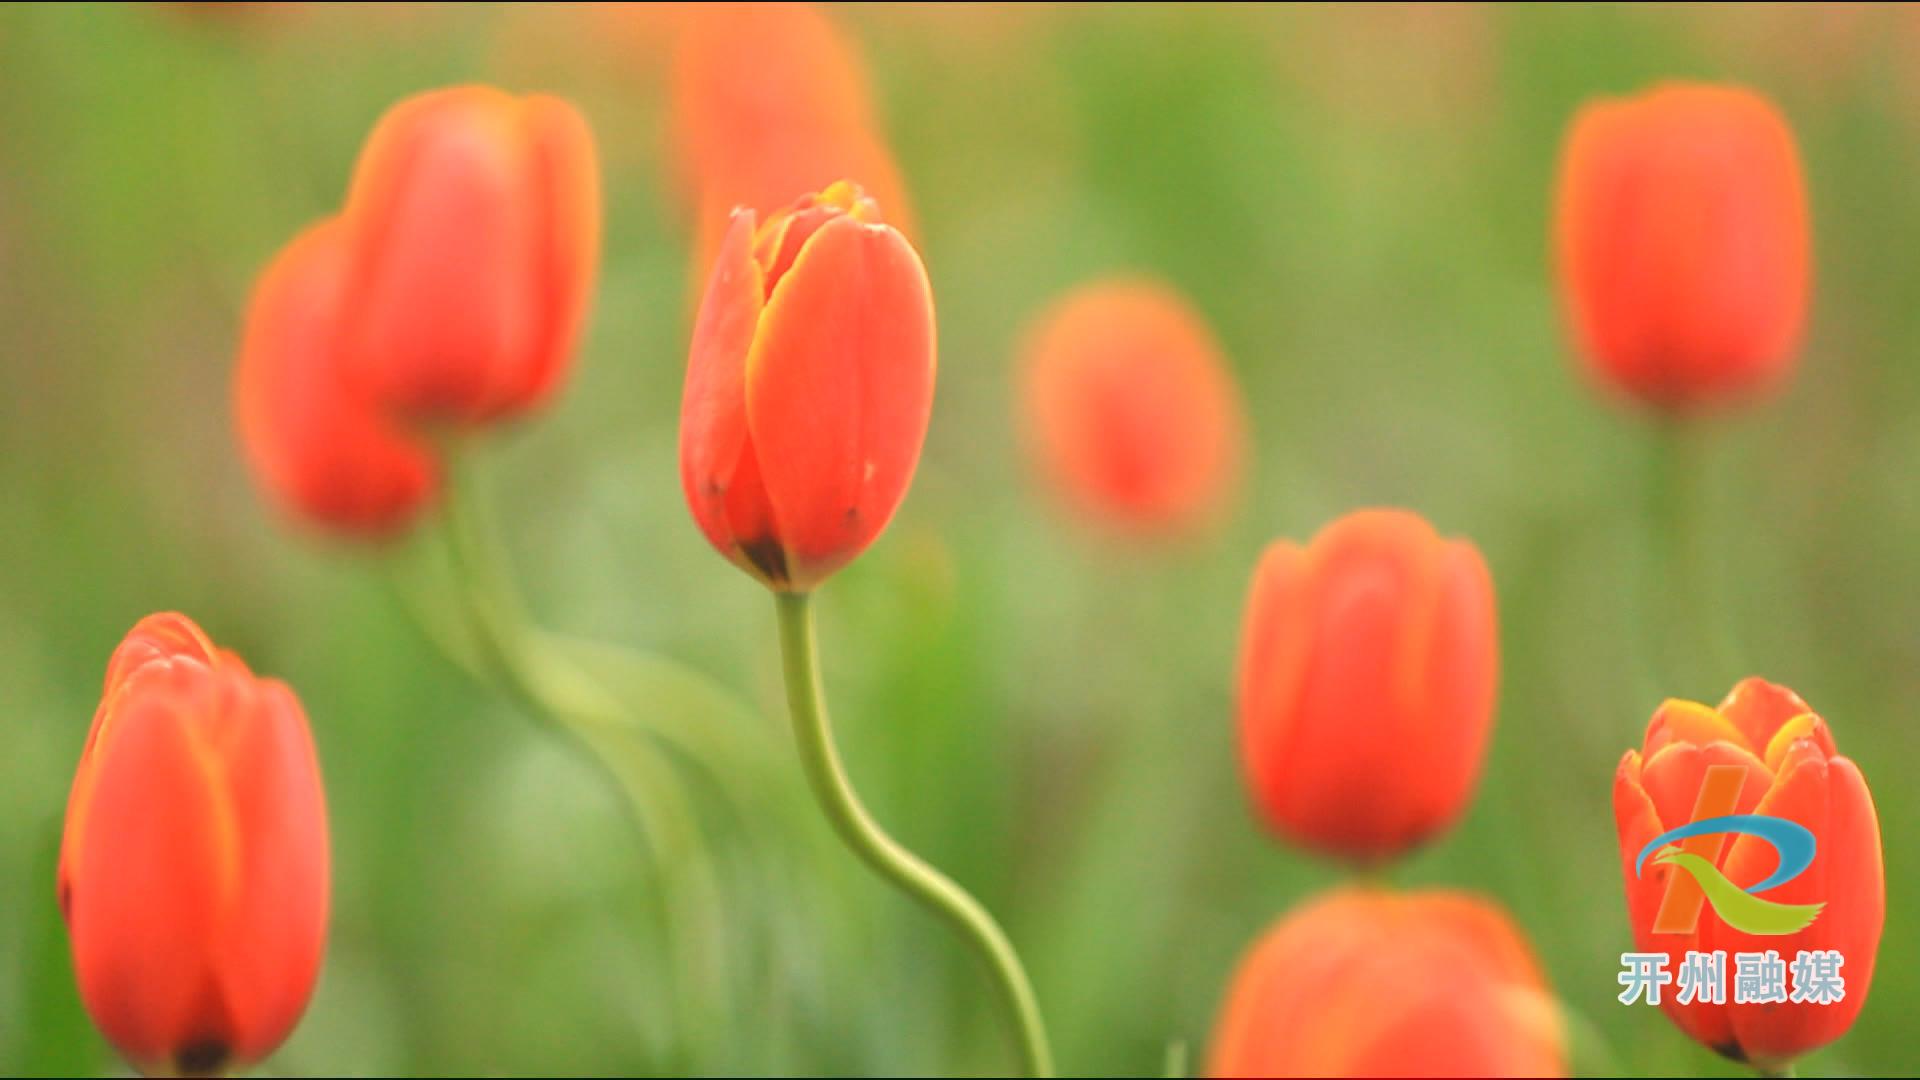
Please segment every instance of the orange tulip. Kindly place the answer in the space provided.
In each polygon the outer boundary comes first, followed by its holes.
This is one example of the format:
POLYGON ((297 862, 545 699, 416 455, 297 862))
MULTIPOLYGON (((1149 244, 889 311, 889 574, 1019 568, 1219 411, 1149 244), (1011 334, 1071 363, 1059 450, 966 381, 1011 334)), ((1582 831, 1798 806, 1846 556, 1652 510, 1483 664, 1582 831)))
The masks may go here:
POLYGON ((390 109, 367 143, 344 212, 302 234, 269 266, 254 294, 236 376, 235 402, 241 438, 254 473, 278 501, 320 525, 349 533, 384 534, 408 527, 437 492, 440 470, 430 436, 445 425, 484 422, 521 412, 541 402, 564 374, 579 334, 598 259, 599 191, 591 136, 574 108, 551 97, 515 98, 495 89, 468 86, 420 95, 390 109))
POLYGON ((1670 83, 1630 99, 1589 104, 1575 119, 1561 160, 1556 228, 1561 294, 1586 361, 1596 376, 1657 408, 1681 412, 1753 394, 1783 379, 1792 365, 1805 322, 1811 278, 1806 197, 1794 137, 1771 103, 1750 90, 1670 83))
POLYGON ((1248 951, 1232 983, 1215 1028, 1207 1075, 1220 1077, 1564 1076, 1569 1064, 1559 1011, 1523 936, 1498 906, 1469 894, 1444 891, 1397 893, 1349 888, 1323 895, 1285 917, 1248 951))
POLYGON ((237 656, 215 647, 189 619, 161 613, 141 620, 115 652, 72 787, 59 863, 57 896, 69 930, 80 994, 96 1024, 132 1064, 145 1071, 197 1075, 241 1069, 274 1051, 298 1021, 314 985, 324 946, 328 904, 329 855, 323 790, 305 713, 284 683, 254 676, 237 656))
POLYGON ((1266 549, 1254 576, 1245 613, 1238 682, 1239 729, 1244 771, 1258 809, 1276 832, 1312 848, 1368 862, 1400 853, 1451 823, 1466 805, 1478 775, 1493 717, 1497 674, 1496 603, 1487 568, 1471 542, 1442 539, 1421 517, 1405 511, 1369 510, 1334 521, 1304 549, 1283 539, 1266 549))
MULTIPOLYGON (((1877 817, 1868 787, 1854 762, 1838 754, 1827 724, 1790 690, 1752 677, 1737 685, 1718 709, 1671 699, 1654 712, 1641 749, 1627 751, 1615 774, 1614 803, 1628 903, 1637 951, 1668 954, 1670 972, 1679 970, 1687 951, 1774 952, 1791 962, 1800 951, 1837 950, 1843 958, 1844 998, 1836 1003, 1736 1001, 1730 986, 1724 1003, 1680 1002, 1671 988, 1659 1004, 1688 1036, 1732 1059, 1774 1069, 1837 1038, 1849 1028, 1868 997, 1885 911, 1883 864, 1877 817), (1811 923, 1797 933, 1758 935, 1739 932, 1719 918, 1690 878, 1682 875, 1668 892, 1676 868, 1649 860, 1635 872, 1639 854, 1656 837, 1693 819, 1699 815, 1758 814, 1793 820, 1812 832, 1816 845, 1812 863, 1802 874, 1762 894, 1777 904, 1826 904, 1811 923), (1702 807, 1708 770, 1713 766, 1738 767, 1720 805, 1702 807), (1685 906, 1677 932, 1660 926, 1663 906, 1685 906)), ((1771 845, 1757 836, 1712 834, 1696 852, 1742 889, 1761 882, 1781 861, 1771 845)), ((1725 973, 1731 984, 1735 972, 1730 958, 1725 973)))
POLYGON ((683 167, 680 179, 699 217, 698 266, 703 274, 720 241, 725 215, 736 206, 750 208, 765 217, 844 177, 870 193, 896 227, 911 232, 900 174, 879 132, 865 72, 856 48, 816 7, 803 4, 698 4, 687 14, 675 56, 671 93, 673 159, 683 167))
POLYGON ((387 534, 408 525, 438 491, 439 467, 430 449, 392 423, 347 385, 338 367, 339 305, 347 265, 346 232, 336 218, 309 229, 288 245, 263 274, 252 299, 235 380, 235 406, 243 449, 262 486, 288 509, 327 527, 360 534, 387 534))
POLYGON ((929 420, 936 364, 932 298, 920 257, 856 186, 840 182, 759 224, 751 208, 734 212, 695 325, 682 407, 681 468, 684 491, 696 521, 715 549, 776 590, 809 590, 868 546, 887 524, 910 484, 929 420))
POLYGON ((1077 506, 1130 532, 1178 532, 1219 516, 1239 478, 1245 443, 1245 421, 1238 391, 1219 348, 1197 312, 1168 287, 1152 281, 1120 279, 1081 286, 1051 307, 1028 340, 1021 388, 1029 445, 1052 482, 1077 506))
POLYGON ((581 115, 568 103, 542 94, 516 98, 492 87, 468 86, 421 94, 392 107, 377 125, 360 157, 344 214, 352 254, 341 311, 343 368, 366 393, 400 416, 436 422, 475 423, 523 412, 543 400, 567 369, 582 327, 598 261, 600 194, 593 139, 581 115))

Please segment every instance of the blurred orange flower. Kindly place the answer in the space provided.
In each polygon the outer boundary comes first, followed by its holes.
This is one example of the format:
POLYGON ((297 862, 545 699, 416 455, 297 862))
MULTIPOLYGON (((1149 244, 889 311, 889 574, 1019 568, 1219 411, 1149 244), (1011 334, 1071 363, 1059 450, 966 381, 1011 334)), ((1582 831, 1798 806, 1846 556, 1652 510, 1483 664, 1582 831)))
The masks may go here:
POLYGON ((1565 146, 1560 170, 1555 229, 1561 294, 1587 365, 1603 380, 1657 408, 1681 412, 1748 396, 1781 381, 1792 365, 1806 319, 1811 279, 1808 209, 1799 159, 1792 132, 1774 105, 1752 91, 1734 87, 1668 83, 1633 98, 1589 104, 1576 116, 1565 146))
POLYGON ((302 232, 263 272, 251 302, 235 378, 235 408, 243 451, 260 485, 287 510, 324 526, 344 532, 377 535, 405 528, 436 494, 440 480, 439 464, 430 448, 386 418, 375 404, 350 388, 339 369, 340 304, 347 268, 346 230, 336 218, 302 232))
POLYGON ((673 67, 671 94, 673 155, 698 223, 697 267, 703 275, 721 239, 726 213, 739 206, 766 216, 842 178, 855 182, 887 209, 891 223, 911 234, 909 209, 899 172, 879 130, 864 67, 856 50, 829 18, 809 4, 714 3, 696 5, 685 15, 673 67))
POLYGON ((1168 286, 1150 280, 1120 279, 1090 283, 1071 292, 1045 312, 1025 345, 1020 395, 1028 443, 1043 472, 1075 505, 1128 531, 1172 533, 1203 525, 1220 516, 1236 487, 1245 455, 1246 423, 1239 392, 1217 343, 1197 312, 1168 286))
POLYGON ((1468 541, 1443 539, 1418 514, 1368 509, 1329 524, 1305 549, 1284 539, 1269 546, 1257 567, 1247 601, 1238 678, 1239 731, 1244 771, 1258 810, 1273 830, 1311 848, 1364 861, 1393 857, 1455 821, 1475 787, 1493 717, 1498 668, 1495 599, 1490 575, 1477 549, 1468 541))
MULTIPOLYGON (((1671 970, 1678 970, 1688 951, 1775 952, 1790 960, 1800 951, 1838 950, 1843 958, 1844 997, 1836 1003, 1678 1001, 1675 993, 1662 994, 1660 1005, 1687 1035, 1730 1058, 1773 1070, 1841 1036, 1851 1025, 1868 997, 1885 913, 1885 884, 1878 820, 1868 787, 1855 763, 1839 754, 1825 721, 1791 690, 1751 677, 1735 687, 1718 709, 1690 701, 1668 700, 1654 713, 1640 750, 1628 750, 1615 773, 1614 804, 1630 918, 1638 951, 1667 953, 1671 970), (1639 852, 1658 836, 1692 820, 1710 766, 1737 766, 1745 775, 1729 789, 1729 806, 1704 815, 1755 813, 1797 821, 1817 839, 1813 861, 1806 871, 1765 893, 1766 900, 1782 904, 1826 903, 1810 925, 1794 934, 1757 936, 1736 931, 1702 906, 1701 889, 1686 875, 1672 883, 1678 897, 1667 897, 1674 867, 1649 861, 1636 873, 1639 852), (1700 914, 1684 933, 1655 929, 1663 903, 1682 903, 1700 914)), ((1698 853, 1738 886, 1751 886, 1772 873, 1780 859, 1771 845, 1758 837, 1712 834, 1698 853)))
POLYGON ((359 161, 344 213, 352 256, 341 310, 343 362, 350 377, 394 414, 439 422, 481 422, 521 412, 541 402, 564 373, 573 355, 597 269, 601 210, 593 137, 576 108, 544 94, 517 98, 491 87, 467 86, 420 94, 391 108, 372 132, 359 161))
POLYGON ((441 471, 429 437, 435 429, 503 420, 539 405, 562 379, 571 362, 597 270, 600 223, 599 183, 592 137, 574 107, 541 94, 518 99, 489 87, 467 86, 417 95, 388 110, 366 144, 343 213, 303 233, 270 264, 253 296, 235 379, 235 405, 243 448, 260 483, 287 508, 325 527, 349 533, 380 534, 405 529, 436 494, 441 471))
POLYGON ((1286 916, 1252 947, 1240 964, 1216 1023, 1207 1071, 1212 1077, 1564 1076, 1569 1064, 1560 1014, 1526 940, 1498 906, 1472 895, 1447 891, 1399 893, 1350 888, 1323 895, 1286 916))
POLYGON ((681 466, 684 491, 696 521, 714 547, 750 574, 778 590, 808 591, 867 547, 887 525, 912 479, 929 421, 936 365, 932 297, 921 258, 899 232, 882 222, 877 205, 852 184, 837 183, 760 223, 752 208, 733 213, 694 330, 682 407, 681 466))
POLYGON ((69 931, 80 994, 97 1025, 136 1068, 161 1074, 210 1075, 243 1069, 274 1051, 298 1021, 313 988, 324 946, 328 909, 329 854, 324 794, 306 717, 292 691, 276 680, 256 678, 234 654, 216 648, 190 620, 173 613, 144 618, 116 650, 72 787, 58 870, 58 897, 69 931))

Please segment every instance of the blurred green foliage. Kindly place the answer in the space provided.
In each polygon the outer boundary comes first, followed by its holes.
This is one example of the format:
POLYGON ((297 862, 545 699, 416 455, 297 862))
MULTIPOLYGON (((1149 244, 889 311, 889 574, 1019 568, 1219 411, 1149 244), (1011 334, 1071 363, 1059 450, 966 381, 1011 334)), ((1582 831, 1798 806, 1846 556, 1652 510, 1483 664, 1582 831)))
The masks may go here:
MULTIPOLYGON (((1461 825, 1392 874, 1396 882, 1477 888, 1511 908, 1583 1029, 1577 1064, 1585 1072, 1737 1075, 1651 1010, 1616 1004, 1618 953, 1628 946, 1610 804, 1612 770, 1662 695, 1716 699, 1743 669, 1658 684, 1640 637, 1650 425, 1586 385, 1570 364, 1552 294, 1544 226, 1560 132, 1581 100, 1673 76, 1737 79, 1775 96, 1800 134, 1814 201, 1819 295, 1799 377, 1777 399, 1711 423, 1702 515, 1725 570, 1719 601, 1750 669, 1796 687, 1826 715, 1879 800, 1891 904, 1871 1001, 1850 1036, 1803 1062, 1804 1073, 1910 1074, 1920 983, 1912 909, 1920 796, 1897 771, 1920 757, 1920 496, 1920 304, 1920 16, 1898 7, 1227 8, 835 8, 870 59, 887 128, 915 196, 942 324, 941 385, 920 478, 888 536, 821 595, 826 674, 850 770, 880 819, 998 912, 1027 958, 1068 1072, 1151 1072, 1173 1038, 1203 1049, 1225 978, 1245 944, 1336 871, 1263 836, 1238 785, 1229 690, 1242 590, 1260 546, 1363 504, 1409 505, 1485 550, 1502 600, 1502 709, 1480 794, 1461 825), (1068 285, 1118 269, 1163 274, 1214 321, 1254 416, 1257 466, 1230 528, 1177 548, 1121 545, 1056 510, 1032 484, 1009 415, 1011 349, 1025 318, 1068 285)), ((272 1072, 1003 1071, 1013 1060, 980 971, 942 927, 858 871, 792 788, 773 794, 750 830, 712 829, 726 852, 726 902, 661 925, 676 866, 655 866, 603 778, 433 652, 385 583, 389 553, 326 542, 276 520, 252 491, 229 434, 228 373, 250 278, 287 236, 337 203, 360 140, 384 106, 413 91, 468 79, 571 95, 596 125, 608 174, 606 258, 592 329, 570 387, 551 412, 475 448, 525 594, 546 625, 681 658, 751 702, 759 737, 785 751, 770 606, 761 590, 706 549, 680 502, 674 444, 690 295, 689 225, 665 188, 661 31, 646 16, 562 8, 337 5, 211 14, 185 5, 9 5, 0 10, 0 788, 0 1073, 96 1073, 116 1067, 77 1001, 51 886, 64 797, 109 651, 141 614, 174 607, 301 693, 314 722, 332 807, 337 882, 330 954, 313 1006, 272 1072), (673 957, 687 950, 725 966, 719 1010, 699 1011, 673 957)))

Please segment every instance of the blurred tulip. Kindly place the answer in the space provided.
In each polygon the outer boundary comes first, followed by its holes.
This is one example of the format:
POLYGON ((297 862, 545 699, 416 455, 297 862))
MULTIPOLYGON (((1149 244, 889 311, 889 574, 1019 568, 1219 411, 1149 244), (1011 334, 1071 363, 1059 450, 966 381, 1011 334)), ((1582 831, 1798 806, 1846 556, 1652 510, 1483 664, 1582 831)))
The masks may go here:
POLYGON ((697 267, 704 273, 720 241, 726 214, 738 206, 753 209, 764 217, 843 178, 855 182, 885 208, 894 227, 910 233, 907 203, 897 167, 879 132, 864 68, 855 48, 820 10, 808 4, 716 3, 696 5, 686 15, 675 57, 671 93, 673 159, 683 168, 680 180, 698 216, 697 267))
POLYGON ((807 591, 866 548, 887 525, 911 481, 929 420, 936 367, 932 297, 920 256, 858 188, 843 181, 758 224, 753 209, 736 210, 719 253, 694 330, 682 408, 681 467, 684 491, 696 521, 714 547, 749 573, 780 591, 807 591))
POLYGON ((1486 566, 1470 541, 1442 539, 1421 517, 1406 511, 1368 510, 1345 516, 1327 527, 1304 549, 1283 539, 1267 548, 1254 575, 1245 613, 1238 681, 1239 730, 1244 769, 1257 808, 1273 830, 1311 848, 1367 862, 1399 854, 1450 824, 1464 808, 1476 782, 1493 719, 1498 664, 1494 590, 1486 566))
POLYGON ((539 404, 564 375, 579 337, 597 269, 601 208, 593 135, 573 105, 543 94, 517 98, 490 87, 467 86, 424 93, 393 106, 379 122, 360 157, 344 214, 351 256, 342 309, 342 360, 351 378, 394 413, 425 422, 477 423, 519 413, 539 404))
POLYGON ((1793 133, 1774 106, 1756 93, 1738 88, 1669 83, 1630 99, 1589 104, 1574 120, 1561 163, 1555 228, 1562 298, 1588 365, 1603 380, 1658 409, 1681 412, 1745 397, 1777 383, 1788 373, 1801 338, 1808 305, 1811 278, 1808 209, 1793 133))
POLYGON ((1081 286, 1051 307, 1030 336, 1025 352, 1021 396, 1029 442, 1043 472, 1075 505, 1128 531, 1167 533, 1192 528, 1220 515, 1241 473, 1246 425, 1239 394, 1219 347, 1196 311, 1168 287, 1151 281, 1121 279, 1081 286))
POLYGON ((347 384, 339 368, 340 305, 347 264, 346 231, 336 218, 304 231, 277 256, 260 278, 252 299, 235 380, 235 404, 242 447, 256 477, 269 494, 291 511, 322 526, 344 532, 377 535, 405 528, 435 495, 439 481, 438 464, 429 448, 397 427, 347 384))
POLYGON ((142 619, 115 652, 72 787, 58 871, 58 897, 69 931, 80 994, 96 1024, 135 1068, 184 1075, 218 1074, 246 1067, 273 1052, 297 1022, 312 990, 322 956, 327 921, 329 862, 324 794, 306 718, 298 700, 282 682, 255 677, 234 654, 216 648, 190 620, 172 613, 142 619))
MULTIPOLYGON (((1775 952, 1792 961, 1799 951, 1838 950, 1843 958, 1844 998, 1835 1004, 1780 1002, 1713 1004, 1698 1000, 1682 1005, 1672 991, 1662 995, 1661 1006, 1686 1035, 1730 1058, 1772 1070, 1841 1036, 1851 1025, 1868 997, 1885 913, 1883 863, 1877 815, 1867 786, 1855 763, 1838 754, 1827 724, 1790 690, 1751 677, 1737 685, 1717 710, 1695 702, 1669 700, 1655 712, 1640 751, 1628 750, 1615 773, 1614 803, 1629 912, 1638 951, 1667 953, 1671 970, 1678 971, 1687 951, 1775 952), (1675 868, 1649 861, 1636 873, 1637 855, 1658 836, 1693 819, 1707 769, 1717 765, 1745 769, 1726 806, 1703 816, 1755 813, 1794 820, 1812 832, 1817 844, 1812 864, 1800 875, 1765 892, 1765 899, 1779 904, 1826 904, 1810 925, 1791 935, 1751 935, 1734 930, 1706 907, 1685 933, 1655 929, 1675 868)), ((1712 834, 1699 854, 1739 887, 1755 885, 1774 871, 1780 860, 1773 847, 1759 836, 1712 834)), ((1700 909, 1700 888, 1684 875, 1675 885, 1681 903, 1700 909)))
POLYGON ((1283 918, 1246 954, 1228 992, 1214 1031, 1207 1075, 1218 1077, 1565 1076, 1569 1065, 1560 1013, 1524 937, 1498 906, 1468 894, 1437 890, 1404 894, 1346 888, 1320 897, 1283 918))

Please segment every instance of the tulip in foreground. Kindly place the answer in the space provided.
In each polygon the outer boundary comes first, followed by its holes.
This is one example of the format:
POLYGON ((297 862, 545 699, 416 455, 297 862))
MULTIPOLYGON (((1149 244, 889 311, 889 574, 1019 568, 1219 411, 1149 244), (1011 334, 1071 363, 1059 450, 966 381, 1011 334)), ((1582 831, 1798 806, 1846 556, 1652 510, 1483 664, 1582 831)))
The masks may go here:
POLYGON ((1082 286, 1044 314, 1025 351, 1021 396, 1028 441, 1047 478, 1077 507, 1128 532, 1161 533, 1184 531, 1219 516, 1238 479, 1244 454, 1245 422, 1238 391, 1217 343, 1196 311, 1172 289, 1153 281, 1119 279, 1082 286))
POLYGON ((418 422, 476 423, 522 413, 542 401, 567 370, 581 329, 598 262, 601 199, 593 138, 579 111, 565 101, 545 95, 513 96, 492 87, 466 86, 420 94, 393 107, 378 123, 361 154, 343 215, 351 254, 342 303, 342 360, 350 376, 387 409, 418 422))
POLYGON ((115 652, 70 795, 58 873, 58 899, 69 930, 80 994, 96 1024, 135 1068, 157 1073, 216 1074, 243 1068, 273 1052, 304 1011, 320 965, 327 923, 329 863, 325 796, 302 705, 282 682, 255 677, 236 655, 215 647, 191 621, 174 613, 142 619, 115 652))
POLYGON ((929 421, 936 365, 932 294, 919 256, 899 232, 882 222, 877 205, 851 184, 838 183, 760 223, 752 209, 736 210, 720 249, 694 330, 682 407, 681 468, 684 491, 696 522, 714 547, 754 577, 781 591, 808 591, 866 548, 887 525, 912 479, 929 421))
POLYGON ((1217 1077, 1563 1076, 1569 1065, 1560 1014, 1525 938, 1498 906, 1469 894, 1441 891, 1402 893, 1347 888, 1322 896, 1285 917, 1249 950, 1230 986, 1215 1028, 1206 1075, 1217 1077))
POLYGON ((1598 102, 1583 109, 1573 123, 1561 161, 1555 226, 1560 288, 1582 355, 1597 377, 1658 410, 1685 412, 1750 396, 1783 380, 1793 363, 1806 319, 1811 279, 1807 199, 1793 134, 1777 109, 1757 93, 1734 87, 1668 83, 1631 98, 1598 102))
POLYGON ((1615 773, 1614 802, 1628 906, 1637 951, 1667 954, 1669 972, 1678 972, 1688 952, 1726 952, 1727 993, 1720 1003, 1696 999, 1683 1005, 1670 987, 1659 1004, 1687 1035, 1730 1058, 1773 1070, 1836 1039, 1850 1027, 1868 997, 1885 913, 1884 871, 1876 811, 1866 783, 1854 762, 1839 754, 1828 724, 1791 690, 1752 677, 1737 685, 1718 709, 1687 701, 1668 701, 1652 716, 1641 750, 1628 750, 1615 773), (1835 1002, 1737 1000, 1733 990, 1735 954, 1775 952, 1785 961, 1825 949, 1838 951, 1845 995, 1835 1002), (1662 835, 1697 818, 1753 813, 1794 822, 1812 834, 1813 859, 1802 872, 1776 887, 1745 893, 1779 870, 1784 857, 1763 836, 1717 832, 1685 840, 1678 848, 1701 873, 1686 872, 1669 854, 1641 860, 1643 849, 1662 835), (1769 904, 1817 914, 1798 931, 1746 933, 1725 922, 1700 885, 1721 886, 1730 899, 1745 904, 1755 894, 1769 904))
POLYGON ((1365 862, 1393 856, 1433 835, 1459 816, 1474 788, 1492 723, 1497 675, 1496 603, 1488 569, 1471 542, 1441 538, 1418 514, 1370 509, 1339 518, 1304 548, 1283 539, 1268 547, 1255 572, 1244 618, 1238 681, 1239 732, 1244 771, 1258 811, 1276 832, 1311 848, 1365 862))

